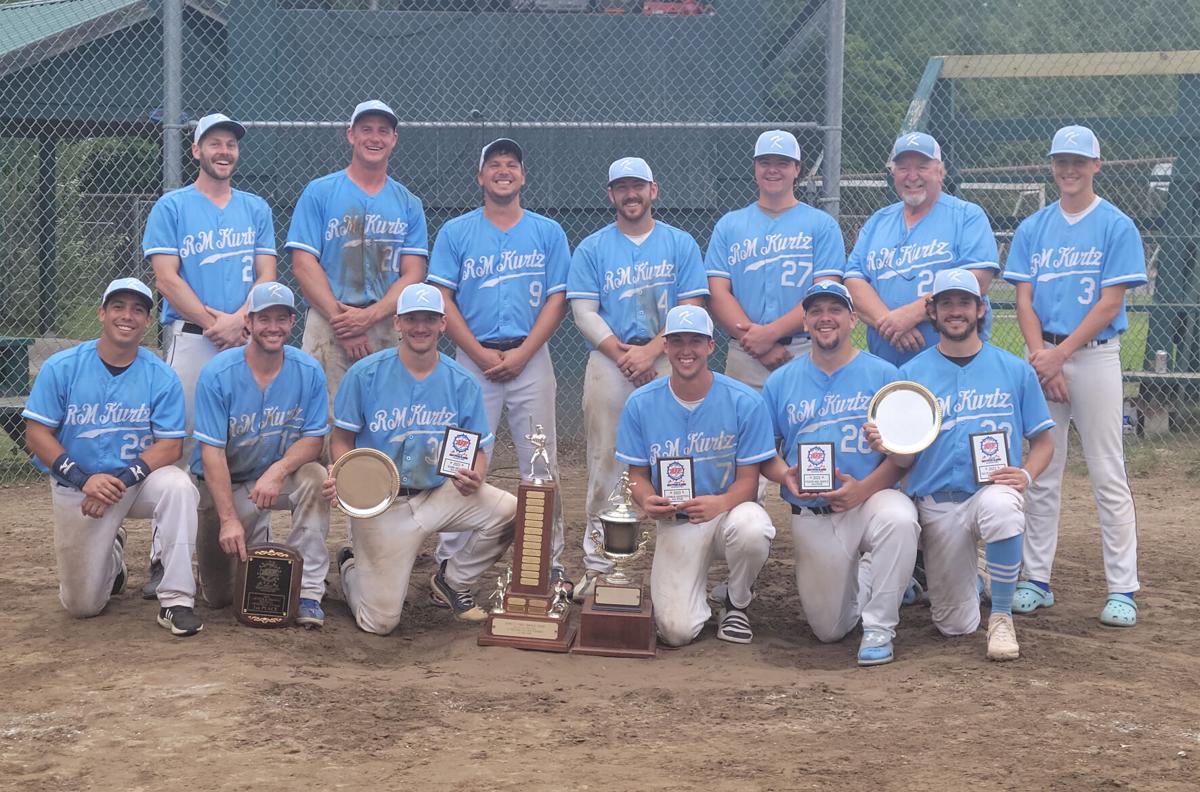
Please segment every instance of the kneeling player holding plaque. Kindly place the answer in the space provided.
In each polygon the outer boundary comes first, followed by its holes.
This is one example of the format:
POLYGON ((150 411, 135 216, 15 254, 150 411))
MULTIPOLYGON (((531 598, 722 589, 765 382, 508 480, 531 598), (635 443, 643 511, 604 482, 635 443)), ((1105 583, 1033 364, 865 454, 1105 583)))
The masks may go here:
MULTIPOLYGON (((478 623, 487 619, 487 613, 475 603, 472 588, 487 569, 501 557, 511 542, 517 498, 484 482, 488 466, 484 450, 493 443, 479 385, 459 364, 437 352, 438 339, 445 327, 443 297, 436 287, 425 284, 407 285, 398 300, 395 327, 400 336, 399 349, 385 349, 360 360, 349 369, 335 397, 332 454, 336 460, 354 448, 373 448, 390 456, 400 476, 398 492, 387 509, 374 517, 350 517, 352 545, 337 554, 345 598, 361 630, 385 635, 398 626, 413 565, 424 539, 440 531, 465 531, 470 537, 431 577, 431 595, 450 608, 457 620, 478 623), (473 467, 458 469, 450 478, 438 474, 438 459, 447 426, 460 427, 481 436, 473 467)), ((337 484, 332 475, 325 480, 324 494, 331 502, 337 498, 337 484)))
POLYGON ((623 408, 617 436, 616 459, 628 465, 633 497, 639 507, 657 522, 657 537, 650 579, 658 637, 667 645, 682 646, 695 639, 712 613, 706 601, 706 580, 712 558, 723 558, 729 567, 728 591, 719 621, 718 639, 749 644, 753 636, 747 614, 754 583, 768 556, 775 529, 756 497, 760 463, 776 456, 769 417, 761 397, 752 388, 708 369, 707 361, 714 349, 711 318, 698 306, 677 306, 668 313, 664 331, 665 350, 672 369, 670 377, 658 379, 634 391, 623 408), (661 494, 657 462, 660 457, 692 457, 695 496, 677 504, 661 494))

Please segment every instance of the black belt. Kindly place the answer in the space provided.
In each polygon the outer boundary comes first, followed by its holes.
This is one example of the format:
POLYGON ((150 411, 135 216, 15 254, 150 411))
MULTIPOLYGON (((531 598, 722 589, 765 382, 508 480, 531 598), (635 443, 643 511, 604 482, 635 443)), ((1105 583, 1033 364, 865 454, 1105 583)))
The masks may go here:
POLYGON ((400 487, 397 493, 398 497, 414 497, 427 491, 426 489, 400 487))
MULTIPOLYGON (((238 486, 255 480, 251 479, 235 480, 231 479, 231 486, 238 486)), ((203 474, 195 474, 198 481, 204 482, 205 478, 203 474)))
MULTIPOLYGON (((1041 335, 1044 342, 1060 345, 1067 340, 1068 336, 1051 333, 1043 331, 1041 335)), ((1110 339, 1095 339, 1086 345, 1095 345, 1097 346, 1107 344, 1110 339)))
POLYGON ((627 340, 625 343, 632 346, 644 346, 650 343, 654 339, 650 337, 635 337, 627 340))
POLYGON ((181 332, 190 334, 203 335, 204 329, 197 324, 186 321, 182 325, 181 332))
POLYGON ((520 347, 526 339, 526 337, 518 337, 520 338, 499 339, 480 342, 483 347, 489 349, 499 351, 508 351, 520 347))
POLYGON ((779 338, 777 343, 784 346, 789 346, 795 341, 801 341, 810 339, 811 335, 809 333, 805 332, 779 338))
POLYGON ((802 515, 805 511, 809 512, 813 515, 818 516, 830 515, 834 513, 833 507, 829 506, 812 507, 808 506, 799 506, 792 504, 791 509, 793 515, 802 515))

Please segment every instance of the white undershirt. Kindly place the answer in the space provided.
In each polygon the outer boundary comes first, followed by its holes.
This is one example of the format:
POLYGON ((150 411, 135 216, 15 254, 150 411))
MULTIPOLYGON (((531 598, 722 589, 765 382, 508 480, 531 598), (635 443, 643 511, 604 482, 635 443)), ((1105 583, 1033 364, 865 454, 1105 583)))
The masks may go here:
POLYGON ((653 232, 653 228, 651 230, 639 235, 623 234, 634 244, 640 246, 649 236, 653 232))
POLYGON ((1077 213, 1069 213, 1062 209, 1060 202, 1060 211, 1064 218, 1070 225, 1074 225, 1083 219, 1095 209, 1100 203, 1100 197, 1096 196, 1091 204, 1083 210, 1077 213))
POLYGON ((704 401, 704 396, 694 401, 687 401, 678 396, 668 382, 668 387, 676 401, 683 407, 690 412, 695 410, 704 401))

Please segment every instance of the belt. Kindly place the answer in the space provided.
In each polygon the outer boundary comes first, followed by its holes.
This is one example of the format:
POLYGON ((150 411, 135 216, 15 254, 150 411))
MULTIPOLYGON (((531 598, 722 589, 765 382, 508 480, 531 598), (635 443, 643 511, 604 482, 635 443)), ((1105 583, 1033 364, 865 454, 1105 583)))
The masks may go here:
POLYGON ((835 512, 831 506, 821 506, 817 507, 803 506, 799 506, 792 504, 791 509, 793 515, 803 515, 806 511, 815 516, 831 515, 835 512))
MULTIPOLYGON (((1051 333, 1043 331, 1042 336, 1043 341, 1057 345, 1062 344, 1069 336, 1051 333)), ((1098 346, 1107 344, 1110 339, 1093 339, 1084 346, 1098 346)))
POLYGON ((342 303, 347 306, 360 309, 367 308, 376 304, 377 300, 372 300, 367 302, 361 303, 342 303))
MULTIPOLYGON (((255 480, 253 479, 247 479, 237 480, 231 479, 230 483, 233 486, 238 486, 255 480)), ((205 478, 203 474, 196 474, 197 481, 205 482, 205 478)))
POLYGON ((634 346, 644 346, 651 342, 654 339, 650 337, 634 337, 625 341, 626 344, 634 346))
POLYGON ((197 324, 186 321, 182 325, 181 332, 190 334, 203 335, 204 329, 197 324))
POLYGON ((489 349, 499 351, 507 351, 518 348, 526 340, 526 336, 517 338, 501 339, 480 342, 483 347, 489 349))
POLYGON ((805 332, 779 338, 777 343, 784 346, 788 346, 797 341, 809 340, 811 337, 810 333, 805 332))
POLYGON ((427 491, 426 489, 412 488, 400 487, 396 496, 401 497, 414 497, 427 491))
POLYGON ((961 503, 970 499, 974 493, 955 490, 940 490, 929 494, 928 497, 936 503, 961 503))

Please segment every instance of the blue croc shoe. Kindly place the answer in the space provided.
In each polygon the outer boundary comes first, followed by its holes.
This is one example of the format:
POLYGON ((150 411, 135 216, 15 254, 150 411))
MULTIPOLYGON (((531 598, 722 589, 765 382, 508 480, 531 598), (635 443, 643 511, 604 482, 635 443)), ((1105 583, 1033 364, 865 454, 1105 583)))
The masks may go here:
POLYGON ((1031 581, 1019 581, 1016 586, 1012 604, 1012 612, 1023 614, 1031 613, 1039 608, 1048 608, 1054 605, 1054 596, 1052 592, 1043 589, 1031 581))
POLYGON ((1108 597, 1106 604, 1099 617, 1099 621, 1104 625, 1118 627, 1131 627, 1136 625, 1138 608, 1133 598, 1127 595, 1118 593, 1110 593, 1108 597))
POLYGON ((324 623, 325 614, 318 601, 310 598, 300 598, 297 614, 296 623, 303 626, 307 629, 313 629, 322 627, 324 623))
POLYGON ((864 630, 857 656, 858 666, 872 666, 890 663, 894 658, 892 640, 885 631, 868 629, 864 630))

